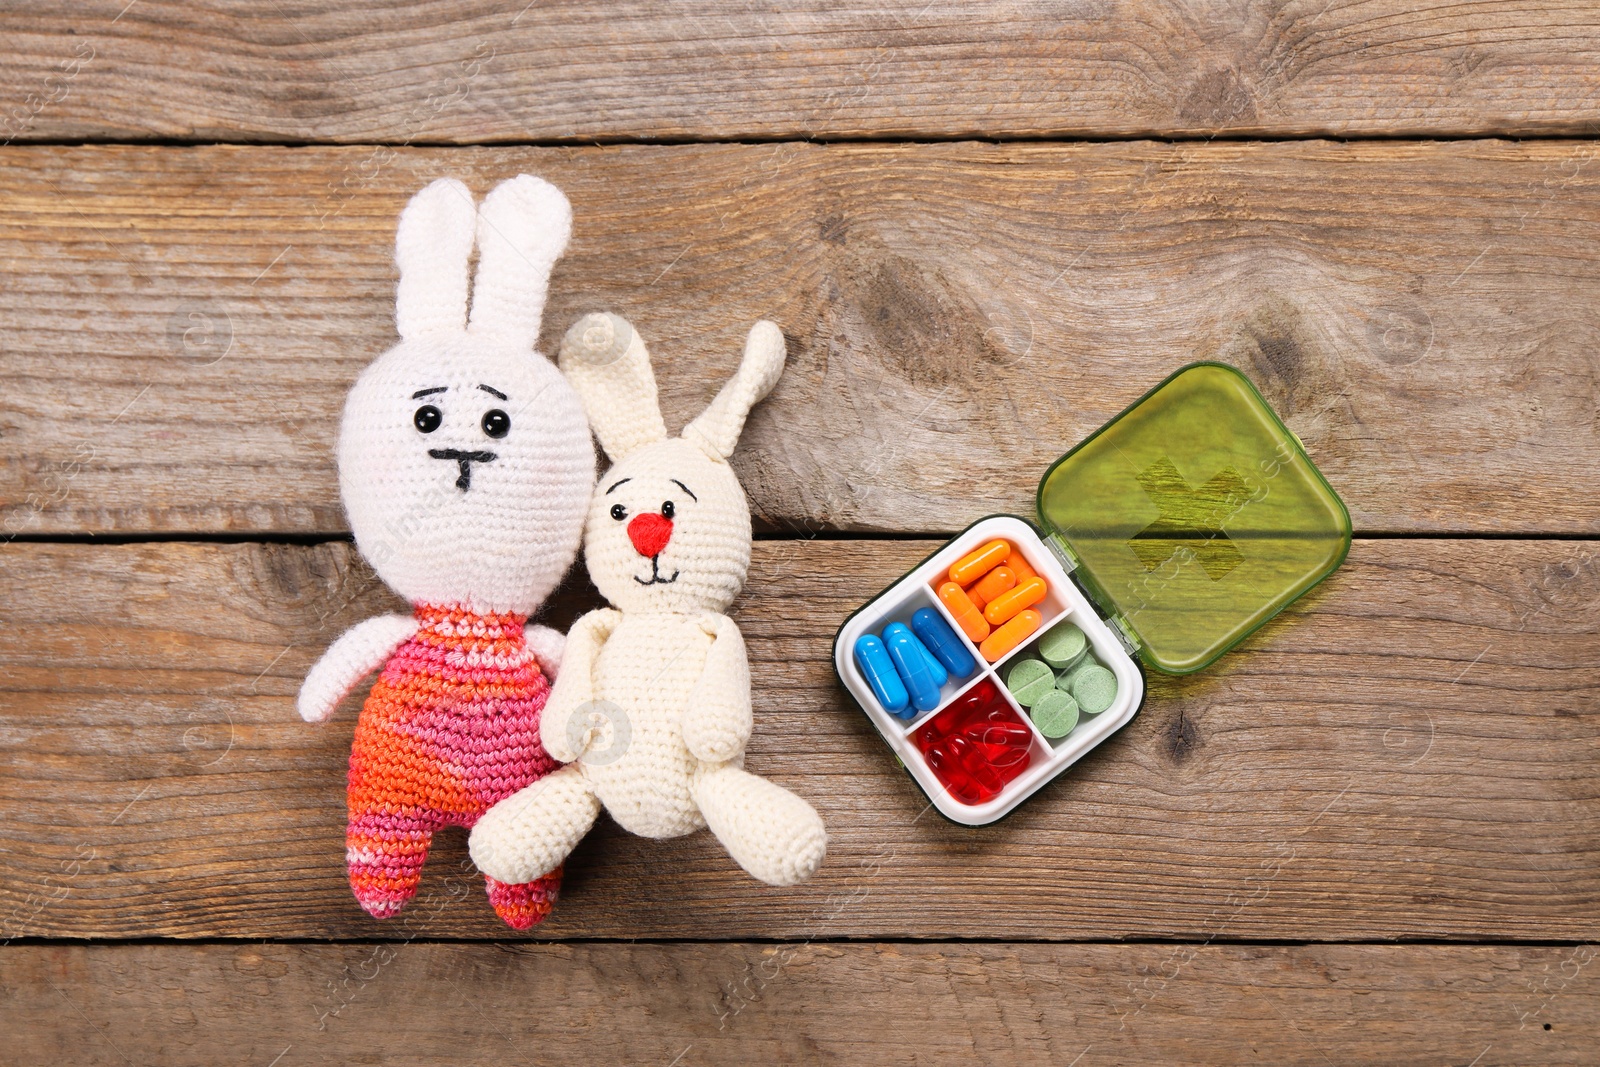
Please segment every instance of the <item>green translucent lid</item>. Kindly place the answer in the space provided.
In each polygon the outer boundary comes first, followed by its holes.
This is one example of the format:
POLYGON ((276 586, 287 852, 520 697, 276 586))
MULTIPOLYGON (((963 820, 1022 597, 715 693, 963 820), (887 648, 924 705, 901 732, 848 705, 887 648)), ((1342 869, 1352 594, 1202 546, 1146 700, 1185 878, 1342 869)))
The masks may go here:
POLYGON ((1037 507, 1054 543, 1076 567, 1076 576, 1092 598, 1139 646, 1140 659, 1162 672, 1181 674, 1202 669, 1338 567, 1348 551, 1352 532, 1347 510, 1300 445, 1242 373, 1222 363, 1198 363, 1182 368, 1050 467, 1040 485, 1037 507))

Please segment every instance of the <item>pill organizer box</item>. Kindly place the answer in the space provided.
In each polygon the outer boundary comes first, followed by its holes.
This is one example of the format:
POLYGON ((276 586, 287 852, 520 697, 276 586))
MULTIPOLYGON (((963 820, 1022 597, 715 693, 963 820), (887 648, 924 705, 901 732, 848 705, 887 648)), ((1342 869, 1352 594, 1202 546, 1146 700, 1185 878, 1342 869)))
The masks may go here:
POLYGON ((975 522, 850 616, 835 636, 835 672, 900 762, 941 813, 957 823, 979 826, 999 819, 1129 722, 1143 705, 1146 667, 1174 675, 1202 670, 1337 568, 1348 551, 1352 532, 1347 510, 1302 448, 1245 376, 1232 366, 1205 361, 1183 367, 1049 467, 1038 487, 1038 525, 1017 516, 989 516, 975 522), (965 803, 943 785, 916 742, 931 719, 986 682, 995 686, 1032 734, 1026 768, 984 803, 965 803), (937 595, 953 564, 996 538, 1008 541, 1049 588, 1035 608, 1043 618, 1031 637, 990 664, 937 595), (924 607, 939 613, 971 651, 978 668, 965 678, 948 677, 936 706, 900 717, 881 706, 852 654, 859 639, 910 617, 924 607), (1114 674, 1118 688, 1112 705, 1098 715, 1084 715, 1064 738, 1046 738, 1005 686, 1008 666, 1036 653, 1040 638, 1066 620, 1085 632, 1093 657, 1114 674))

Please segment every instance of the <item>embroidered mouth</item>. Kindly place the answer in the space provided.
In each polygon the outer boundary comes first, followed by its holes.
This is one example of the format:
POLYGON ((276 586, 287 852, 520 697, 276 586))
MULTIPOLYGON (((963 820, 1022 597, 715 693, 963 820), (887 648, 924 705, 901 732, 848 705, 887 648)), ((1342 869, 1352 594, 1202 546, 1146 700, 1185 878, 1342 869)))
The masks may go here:
POLYGON ((662 577, 659 572, 659 555, 650 557, 652 565, 652 575, 648 580, 637 576, 633 576, 635 581, 644 586, 659 584, 670 584, 676 581, 680 572, 675 569, 670 577, 662 577))
POLYGON ((454 486, 464 492, 471 487, 471 464, 475 462, 481 463, 490 462, 498 458, 496 453, 487 451, 467 451, 456 449, 430 449, 428 453, 432 458, 457 461, 459 473, 454 486))

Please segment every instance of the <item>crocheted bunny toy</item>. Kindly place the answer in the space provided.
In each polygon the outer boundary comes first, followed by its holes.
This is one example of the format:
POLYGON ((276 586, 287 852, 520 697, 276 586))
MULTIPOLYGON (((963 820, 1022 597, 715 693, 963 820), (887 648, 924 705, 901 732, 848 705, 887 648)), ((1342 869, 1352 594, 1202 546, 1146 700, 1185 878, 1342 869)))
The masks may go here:
POLYGON ((739 865, 760 881, 783 886, 809 878, 823 859, 826 837, 821 818, 805 800, 741 768, 752 724, 749 666, 740 631, 724 613, 744 584, 751 553, 751 522, 747 501, 727 458, 733 451, 750 408, 770 391, 784 368, 784 338, 776 325, 763 321, 752 327, 738 373, 678 438, 668 438, 658 406, 655 381, 644 343, 626 321, 613 315, 589 315, 569 329, 559 358, 614 466, 597 483, 586 526, 585 555, 592 581, 613 607, 586 614, 570 632, 563 667, 540 728, 547 751, 570 764, 497 805, 474 828, 469 843, 475 863, 496 878, 520 883, 556 869, 591 826, 602 804, 620 826, 643 837, 671 838, 708 826, 739 865))
MULTIPOLYGON (((525 174, 495 187, 479 208, 458 180, 438 180, 414 196, 398 223, 396 323, 402 341, 365 368, 346 399, 337 450, 341 493, 358 548, 388 585, 413 605, 413 615, 371 618, 341 635, 312 670, 299 693, 298 709, 306 721, 321 722, 366 675, 383 667, 360 713, 349 761, 347 861, 351 889, 372 916, 393 917, 416 893, 433 832, 448 825, 471 827, 493 804, 556 769, 539 738, 540 719, 564 645, 559 633, 526 623, 575 560, 595 473, 595 452, 579 398, 552 363, 535 351, 549 276, 571 233, 571 207, 558 188, 525 174), (470 318, 467 314, 468 263, 475 242, 479 257, 470 318)), ((527 928, 549 913, 561 875, 552 867, 535 878, 486 881, 496 914, 514 928, 527 928)))

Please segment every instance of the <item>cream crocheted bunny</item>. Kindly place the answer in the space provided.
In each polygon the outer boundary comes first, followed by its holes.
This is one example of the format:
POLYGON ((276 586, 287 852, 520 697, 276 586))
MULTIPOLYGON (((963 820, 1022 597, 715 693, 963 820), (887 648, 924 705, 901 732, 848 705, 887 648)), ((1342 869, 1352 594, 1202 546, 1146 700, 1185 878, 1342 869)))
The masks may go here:
POLYGON ((559 359, 613 465, 596 486, 585 529, 586 564, 595 585, 614 607, 586 614, 570 632, 562 669, 541 723, 546 750, 569 765, 501 802, 479 821, 470 836, 471 855, 479 867, 501 881, 524 883, 556 868, 589 829, 602 805, 623 828, 645 837, 671 838, 708 826, 735 860, 756 879, 775 885, 795 884, 813 874, 824 856, 826 836, 820 817, 805 800, 741 768, 752 725, 749 666, 740 631, 724 613, 743 586, 751 556, 749 504, 728 461, 751 407, 769 392, 784 369, 784 338, 776 325, 763 321, 751 328, 739 372, 679 438, 667 438, 648 354, 636 331, 618 316, 594 314, 573 325, 563 342, 559 359))
MULTIPOLYGON (((347 397, 338 443, 339 485, 358 548, 388 585, 412 604, 413 614, 369 618, 340 637, 313 668, 300 691, 298 707, 305 720, 319 722, 370 672, 383 667, 358 719, 349 763, 347 863, 351 888, 363 908, 376 917, 395 916, 416 893, 433 833, 444 826, 471 826, 489 807, 557 767, 538 742, 539 722, 562 651, 559 633, 526 623, 574 561, 595 479, 594 448, 578 396, 552 363, 535 350, 549 276, 571 233, 571 207, 558 188, 524 174, 497 186, 478 208, 462 182, 442 178, 415 195, 398 223, 396 321, 401 341, 366 368, 347 397), (468 267, 474 243, 478 250, 477 278, 468 319, 468 267)), ((509 925, 524 929, 548 914, 559 884, 559 871, 541 879, 486 883, 492 906, 509 925)))

